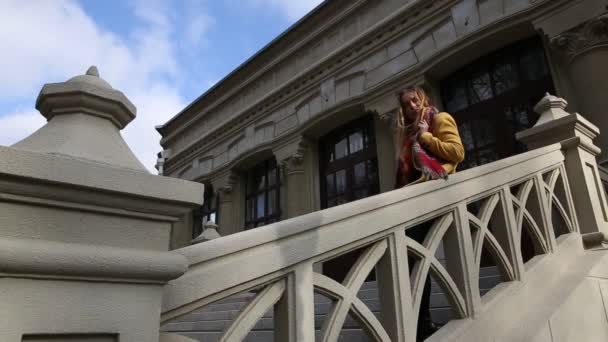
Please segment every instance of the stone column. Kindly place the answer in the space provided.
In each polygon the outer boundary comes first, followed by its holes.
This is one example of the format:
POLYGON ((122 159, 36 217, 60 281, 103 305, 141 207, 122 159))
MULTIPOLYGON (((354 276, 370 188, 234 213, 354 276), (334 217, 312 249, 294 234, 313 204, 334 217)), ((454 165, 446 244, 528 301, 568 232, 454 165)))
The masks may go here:
POLYGON ((100 78, 97 68, 91 67, 85 75, 76 76, 65 82, 43 85, 35 106, 48 121, 41 129, 11 147, 0 146, 0 314, 0 342, 36 341, 158 341, 163 285, 184 273, 189 264, 184 257, 169 251, 171 232, 182 217, 203 202, 203 187, 199 184, 176 179, 151 175, 137 159, 122 138, 120 132, 135 116, 135 107, 125 95, 100 78))
POLYGON ((312 211, 311 199, 312 195, 312 188, 306 173, 304 159, 306 150, 308 149, 308 144, 305 138, 301 136, 297 136, 274 150, 274 152, 278 165, 280 165, 283 173, 285 191, 280 195, 285 196, 285 201, 281 201, 286 207, 282 209, 286 214, 283 218, 290 218, 302 215, 312 211))
POLYGON ((397 92, 386 95, 366 105, 366 109, 374 113, 375 132, 377 151, 380 192, 384 192, 393 190, 395 185, 396 155, 395 147, 397 138, 395 132, 397 113, 398 115, 399 107, 397 92))
MULTIPOLYGON (((550 44, 555 54, 561 58, 576 99, 577 109, 585 115, 602 130, 608 131, 608 119, 604 113, 608 107, 608 97, 606 93, 608 89, 608 14, 604 13, 572 29, 562 33, 550 39, 550 44)), ((598 158, 601 163, 606 162, 608 157, 608 135, 598 137, 597 144, 603 151, 598 158)))
POLYGON ((598 128, 577 113, 571 114, 565 111, 567 102, 563 99, 547 94, 535 107, 535 111, 540 114, 539 121, 531 128, 518 133, 515 137, 532 149, 556 143, 561 143, 565 159, 565 166, 576 211, 579 227, 582 234, 599 232, 608 233, 608 208, 595 157, 600 153, 600 149, 592 143, 599 134, 598 128))
POLYGON ((237 187, 238 174, 232 170, 228 170, 211 179, 211 182, 216 193, 219 198, 219 205, 218 212, 220 224, 220 228, 219 233, 224 236, 236 233, 242 230, 242 227, 239 227, 241 214, 239 211, 240 206, 236 203, 238 195, 237 187))

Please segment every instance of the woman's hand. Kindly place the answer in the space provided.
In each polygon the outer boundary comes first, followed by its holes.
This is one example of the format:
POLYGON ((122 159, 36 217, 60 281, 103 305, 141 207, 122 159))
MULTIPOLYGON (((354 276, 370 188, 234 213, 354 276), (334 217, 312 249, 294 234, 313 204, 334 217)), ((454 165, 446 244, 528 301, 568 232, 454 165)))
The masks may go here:
POLYGON ((429 128, 429 125, 427 121, 425 120, 421 120, 418 125, 418 133, 420 134, 424 134, 422 133, 428 132, 429 128))

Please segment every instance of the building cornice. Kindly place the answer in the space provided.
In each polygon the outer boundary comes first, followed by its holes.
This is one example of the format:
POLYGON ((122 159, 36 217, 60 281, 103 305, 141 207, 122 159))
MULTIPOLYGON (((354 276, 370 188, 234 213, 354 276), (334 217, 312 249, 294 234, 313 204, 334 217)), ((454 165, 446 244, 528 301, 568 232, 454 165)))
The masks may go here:
POLYGON ((295 52, 316 39, 337 23, 345 19, 354 11, 371 0, 356 0, 345 9, 338 6, 326 12, 322 11, 323 7, 330 3, 326 1, 311 13, 296 23, 284 33, 272 41, 265 47, 248 59, 223 79, 163 125, 157 128, 161 134, 166 135, 161 142, 170 141, 172 137, 178 134, 190 125, 201 119, 208 113, 213 112, 216 108, 229 100, 244 89, 251 86, 253 82, 288 58, 293 56, 295 52), (298 29, 308 24, 315 16, 326 17, 330 17, 329 21, 317 27, 310 33, 300 40, 293 37, 303 34, 298 29), (264 66, 260 67, 253 65, 266 58, 266 53, 273 53, 272 49, 279 49, 279 45, 289 40, 295 41, 295 45, 275 53, 279 54, 264 66), (221 88, 224 83, 230 82, 240 77, 244 78, 231 87, 227 92, 221 93, 221 88), (179 126, 169 132, 169 127, 179 125, 179 126), (221 96, 214 95, 219 91, 221 96))
MULTIPOLYGON (((379 46, 406 32, 415 28, 422 22, 438 15, 437 8, 447 9, 458 0, 433 0, 428 2, 424 1, 418 1, 406 4, 391 16, 373 26, 312 66, 301 72, 283 85, 278 87, 256 103, 213 128, 207 134, 197 141, 178 151, 165 163, 166 175, 172 172, 184 164, 175 165, 175 160, 182 160, 199 152, 202 146, 216 145, 212 142, 234 133, 236 129, 252 123, 258 118, 317 87, 319 82, 330 74, 334 74, 358 62, 360 58, 372 52, 379 46)), ((177 136, 173 134, 160 141, 166 143, 177 136)), ((193 123, 192 121, 182 127, 182 130, 193 123)))
MULTIPOLYGON (((435 2, 425 7, 411 7, 419 2, 404 7, 414 17, 404 17, 401 10, 379 23, 357 38, 338 49, 315 66, 302 72, 298 79, 302 85, 298 90, 298 83, 292 80, 291 86, 280 87, 249 109, 218 125, 197 141, 184 148, 171 158, 168 172, 174 172, 183 167, 196 156, 201 156, 205 152, 213 149, 227 137, 234 134, 296 98, 319 88, 320 81, 328 76, 327 74, 335 75, 362 61, 361 59, 375 52, 381 46, 410 31, 422 21, 436 21, 449 14, 451 7, 456 1, 444 0, 435 2), (412 9, 420 9, 419 13, 412 9)), ((540 1, 523 10, 517 11, 467 34, 448 47, 452 50, 454 46, 466 46, 474 41, 526 20, 533 20, 564 2, 556 2, 540 1)), ((413 66, 392 76, 378 84, 366 89, 365 99, 372 100, 385 96, 392 88, 401 86, 406 82, 419 78, 422 73, 426 72, 437 63, 437 58, 445 54, 446 46, 413 66)), ((273 141, 279 141, 284 138, 279 136, 273 141)), ((217 170, 225 168, 220 166, 217 170)), ((382 115, 387 113, 376 113, 382 115)))

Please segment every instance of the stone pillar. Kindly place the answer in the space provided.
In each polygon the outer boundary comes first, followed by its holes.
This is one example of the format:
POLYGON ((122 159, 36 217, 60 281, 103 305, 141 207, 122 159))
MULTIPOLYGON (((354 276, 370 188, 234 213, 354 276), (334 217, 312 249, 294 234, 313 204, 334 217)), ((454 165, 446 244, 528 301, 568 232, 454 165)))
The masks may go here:
POLYGON ((92 66, 85 75, 76 76, 66 82, 44 85, 35 106, 48 121, 44 127, 11 147, 0 147, 0 280, 0 340, 4 342, 37 341, 158 341, 163 285, 184 273, 188 265, 186 258, 168 251, 173 226, 183 216, 203 201, 203 185, 182 180, 151 175, 133 154, 120 135, 120 130, 135 118, 135 107, 126 97, 101 78, 96 68, 92 66))
POLYGON ((366 105, 366 109, 375 114, 374 117, 376 144, 377 151, 380 192, 384 192, 393 190, 395 185, 396 155, 395 146, 397 137, 395 133, 396 120, 399 109, 397 90, 394 94, 390 93, 366 105))
MULTIPOLYGON (((608 97, 606 93, 608 89, 608 14, 604 13, 572 29, 551 38, 550 43, 554 54, 558 55, 565 67, 576 101, 578 111, 583 113, 602 130, 608 131, 608 119, 604 113, 608 105, 608 97)), ((603 151, 598 158, 602 164, 608 160, 608 135, 598 137, 597 144, 603 151)))
POLYGON ((274 152, 277 162, 281 167, 283 174, 285 190, 281 196, 285 196, 285 201, 280 201, 286 205, 284 218, 290 218, 302 215, 312 211, 311 198, 312 200, 312 188, 306 176, 304 160, 305 153, 308 148, 308 142, 301 136, 297 136, 274 150, 274 152))
POLYGON ((599 135, 599 129, 577 113, 571 114, 565 111, 567 102, 563 99, 547 94, 536 106, 535 110, 540 116, 539 121, 531 128, 518 133, 516 138, 526 144, 530 150, 556 143, 561 143, 565 159, 565 166, 575 207, 580 230, 582 234, 599 232, 608 233, 608 208, 595 157, 600 153, 600 149, 593 144, 593 139, 599 135))
POLYGON ((212 185, 219 199, 219 204, 218 213, 221 225, 219 233, 224 236, 236 233, 242 230, 240 226, 240 218, 242 215, 239 211, 240 206, 236 203, 235 203, 238 191, 235 191, 237 186, 238 174, 231 169, 220 174, 211 180, 212 185))

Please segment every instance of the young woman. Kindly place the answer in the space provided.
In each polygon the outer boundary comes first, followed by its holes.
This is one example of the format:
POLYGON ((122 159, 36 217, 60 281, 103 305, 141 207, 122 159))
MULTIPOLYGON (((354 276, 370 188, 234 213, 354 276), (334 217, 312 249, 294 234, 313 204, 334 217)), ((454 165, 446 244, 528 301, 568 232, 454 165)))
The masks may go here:
POLYGON ((411 87, 400 92, 399 97, 401 108, 397 121, 398 163, 396 188, 431 179, 446 178, 448 174, 455 172, 457 166, 464 158, 464 148, 461 141, 456 123, 450 114, 443 112, 439 113, 437 109, 432 105, 429 98, 423 89, 418 87, 411 87))
MULTIPOLYGON (((399 99, 401 108, 397 121, 397 163, 396 188, 440 178, 447 179, 448 175, 455 172, 457 166, 464 158, 464 148, 461 141, 456 123, 450 114, 438 111, 431 103, 429 98, 422 88, 416 87, 411 87, 400 92, 399 99)), ((418 320, 417 340, 422 341, 434 333, 437 329, 431 318, 430 309, 431 280, 428 274, 424 286, 418 320)), ((432 222, 426 222, 406 231, 407 235, 418 242, 422 243, 431 226, 432 222)), ((414 265, 414 260, 409 260, 410 273, 414 265)))

